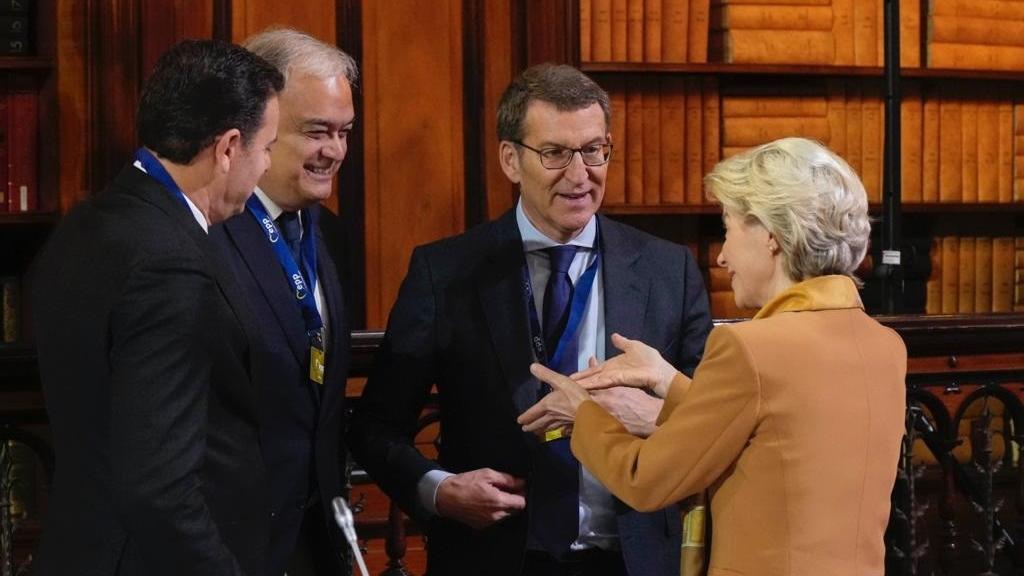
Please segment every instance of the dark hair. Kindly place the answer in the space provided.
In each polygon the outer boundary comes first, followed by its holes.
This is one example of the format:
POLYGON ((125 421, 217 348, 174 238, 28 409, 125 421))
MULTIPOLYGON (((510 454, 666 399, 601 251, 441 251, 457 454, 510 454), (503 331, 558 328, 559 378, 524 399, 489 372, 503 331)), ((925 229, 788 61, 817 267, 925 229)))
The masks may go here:
POLYGON ((535 100, 546 102, 555 106, 558 111, 569 112, 584 109, 596 103, 600 105, 605 117, 606 126, 610 126, 611 112, 610 100, 606 91, 575 67, 545 63, 528 68, 507 87, 499 104, 497 116, 497 133, 499 140, 518 141, 523 140, 523 124, 529 104, 535 100))
POLYGON ((215 40, 186 40, 177 44, 160 56, 151 75, 144 85, 138 111, 138 135, 140 142, 160 156, 179 164, 186 164, 224 132, 234 128, 239 129, 244 145, 261 128, 267 101, 283 89, 284 80, 280 72, 258 56, 238 46, 215 40))

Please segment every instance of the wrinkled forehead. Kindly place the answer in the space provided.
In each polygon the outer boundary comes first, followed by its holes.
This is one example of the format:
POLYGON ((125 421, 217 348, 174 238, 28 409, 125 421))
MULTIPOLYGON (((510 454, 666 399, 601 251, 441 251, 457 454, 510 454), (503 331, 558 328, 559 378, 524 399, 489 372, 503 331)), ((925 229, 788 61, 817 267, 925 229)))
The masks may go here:
POLYGON ((536 100, 531 102, 527 109, 523 125, 523 140, 538 144, 554 144, 575 147, 588 143, 604 139, 607 134, 607 124, 601 106, 596 102, 586 107, 570 110, 562 110, 547 101, 536 100))

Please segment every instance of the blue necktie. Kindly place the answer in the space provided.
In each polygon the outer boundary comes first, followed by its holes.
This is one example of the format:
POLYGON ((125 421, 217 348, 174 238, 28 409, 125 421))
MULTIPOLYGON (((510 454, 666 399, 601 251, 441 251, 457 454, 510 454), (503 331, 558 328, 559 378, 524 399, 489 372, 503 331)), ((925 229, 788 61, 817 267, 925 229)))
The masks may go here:
MULTIPOLYGON (((578 462, 571 452, 568 437, 543 443, 535 455, 532 479, 530 525, 531 545, 547 552, 556 558, 562 558, 569 550, 570 544, 577 539, 579 529, 578 462)), ((564 374, 576 372, 578 365, 578 334, 572 334, 557 366, 550 364, 567 322, 574 288, 567 272, 578 249, 574 246, 556 246, 545 250, 550 256, 551 272, 546 286, 543 314, 543 335, 550 368, 564 374)), ((551 392, 546 383, 542 387, 541 395, 551 392)))
POLYGON ((298 215, 298 212, 286 212, 281 213, 277 220, 278 226, 285 241, 294 259, 300 270, 303 269, 300 251, 301 233, 301 227, 298 215))

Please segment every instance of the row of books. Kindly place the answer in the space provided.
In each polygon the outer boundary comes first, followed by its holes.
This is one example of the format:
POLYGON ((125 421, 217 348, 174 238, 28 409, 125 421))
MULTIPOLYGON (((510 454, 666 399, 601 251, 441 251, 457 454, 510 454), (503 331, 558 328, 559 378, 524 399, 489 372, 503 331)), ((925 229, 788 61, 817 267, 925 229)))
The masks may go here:
POLYGON ((717 319, 736 318, 750 318, 756 314, 757 309, 747 308, 737 306, 731 284, 731 279, 726 269, 718 266, 717 260, 722 248, 723 240, 719 238, 707 241, 698 259, 705 281, 706 288, 708 292, 712 317, 717 319))
POLYGON ((616 62, 707 62, 708 48, 708 23, 710 0, 579 0, 579 13, 581 61, 616 62))
POLYGON ((9 276, 0 278, 0 345, 16 344, 22 340, 22 316, 21 283, 18 277, 9 276))
POLYGON ((957 314, 1024 311, 1024 237, 971 237, 944 236, 933 238, 930 252, 931 272, 926 285, 926 314, 957 314))
POLYGON ((31 13, 35 0, 0 0, 0 55, 13 56, 20 56, 30 54, 34 51, 31 34, 32 26, 31 13))
POLYGON ((30 86, 16 86, 10 84, 5 88, 0 88, 0 212, 19 213, 33 212, 39 209, 38 170, 38 93, 30 86))
POLYGON ((927 66, 938 68, 977 69, 1019 71, 1024 68, 1024 4, 1017 0, 928 0, 928 13, 926 35, 927 66))

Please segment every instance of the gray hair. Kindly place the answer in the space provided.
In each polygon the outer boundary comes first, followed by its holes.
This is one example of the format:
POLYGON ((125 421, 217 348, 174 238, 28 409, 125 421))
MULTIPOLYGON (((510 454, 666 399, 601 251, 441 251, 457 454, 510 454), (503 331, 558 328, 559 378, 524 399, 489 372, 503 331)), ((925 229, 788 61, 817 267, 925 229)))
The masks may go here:
POLYGON ((524 139, 523 126, 529 104, 534 101, 542 101, 553 105, 561 112, 572 112, 586 108, 596 103, 600 105, 606 122, 606 130, 610 123, 612 113, 609 95, 597 83, 573 66, 545 63, 530 67, 512 81, 503 94, 497 111, 497 131, 498 139, 516 142, 524 139))
POLYGON ((353 58, 338 48, 325 43, 307 34, 291 28, 271 27, 243 41, 243 47, 263 58, 281 72, 287 82, 290 73, 295 72, 307 73, 318 78, 329 78, 343 75, 353 87, 358 77, 358 66, 353 58))
POLYGON ((733 216, 755 219, 776 237, 784 256, 786 272, 794 282, 832 273, 846 275, 861 285, 854 272, 866 254, 870 233, 867 196, 863 184, 845 161, 819 143, 803 138, 783 138, 754 148, 722 161, 704 179, 706 190, 733 216))

